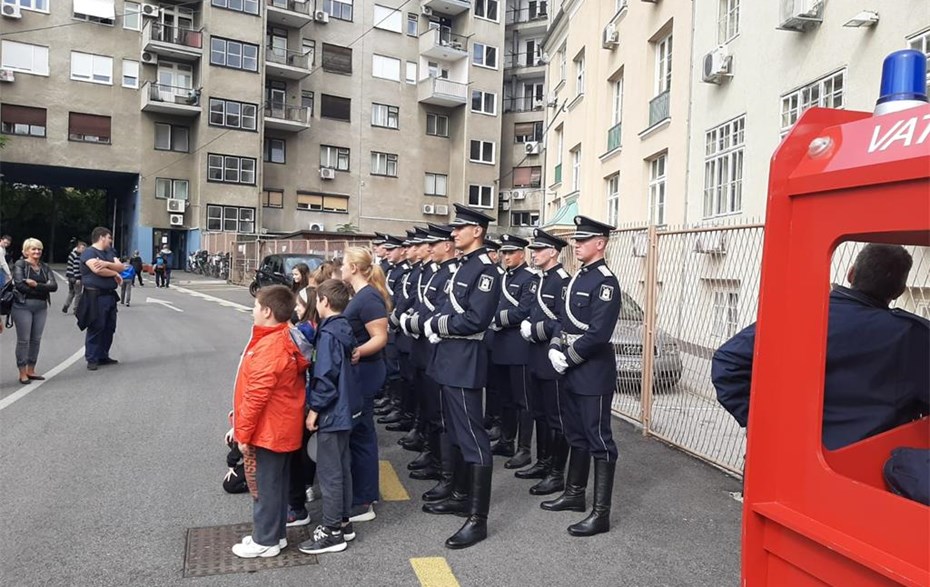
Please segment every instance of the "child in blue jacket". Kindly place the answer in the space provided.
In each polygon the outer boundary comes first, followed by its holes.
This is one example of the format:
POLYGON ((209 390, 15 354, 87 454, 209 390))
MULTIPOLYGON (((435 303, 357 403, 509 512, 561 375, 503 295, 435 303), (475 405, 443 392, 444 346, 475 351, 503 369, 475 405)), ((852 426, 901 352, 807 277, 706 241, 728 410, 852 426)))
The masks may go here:
POLYGON ((120 288, 120 300, 123 305, 129 307, 130 305, 133 284, 136 274, 134 267, 128 263, 128 256, 120 260, 125 264, 125 270, 120 275, 122 282, 120 288))

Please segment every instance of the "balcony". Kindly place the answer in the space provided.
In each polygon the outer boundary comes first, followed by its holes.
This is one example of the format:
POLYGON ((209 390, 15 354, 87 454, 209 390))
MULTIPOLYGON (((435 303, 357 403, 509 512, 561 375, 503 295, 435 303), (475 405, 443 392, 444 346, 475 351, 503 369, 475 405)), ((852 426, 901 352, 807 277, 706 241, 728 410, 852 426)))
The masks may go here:
POLYGON ((467 37, 451 33, 447 30, 431 27, 419 37, 419 51, 422 56, 438 60, 449 62, 459 61, 468 57, 467 42, 467 37))
POLYGON ((545 108, 545 102, 543 98, 537 98, 533 96, 524 96, 526 97, 505 98, 503 101, 503 113, 543 112, 545 108))
POLYGON ((469 10, 471 6, 470 0, 422 0, 421 7, 443 15, 451 16, 455 16, 469 10))
POLYGON ((649 104, 649 129, 670 117, 670 92, 667 90, 652 99, 649 104))
POLYGON ((607 135, 607 152, 610 153, 621 147, 621 123, 618 123, 609 129, 607 135))
POLYGON ((142 35, 142 51, 151 53, 182 61, 195 61, 201 58, 203 52, 202 45, 203 35, 202 30, 194 30, 165 25, 146 19, 146 23, 143 28, 142 35))
POLYGON ((267 17, 268 23, 281 26, 298 29, 308 24, 313 21, 313 17, 312 8, 313 2, 309 1, 283 0, 266 0, 267 10, 267 17))
POLYGON ((447 107, 458 107, 466 104, 468 95, 468 85, 465 83, 452 81, 447 79, 436 77, 429 77, 418 82, 418 102, 423 103, 447 107))
POLYGON ((310 112, 308 108, 274 103, 266 103, 264 111, 264 126, 268 129, 287 132, 300 132, 310 128, 310 112))
POLYGON ((142 112, 161 113, 189 117, 196 117, 201 113, 200 96, 202 90, 186 87, 171 86, 150 81, 144 84, 141 90, 141 108, 142 112))
POLYGON ((520 78, 537 77, 543 77, 545 74, 545 64, 542 59, 541 54, 537 52, 524 52, 520 53, 508 53, 505 57, 504 69, 514 71, 508 71, 508 75, 514 75, 520 78))
POLYGON ((311 71, 310 54, 287 50, 278 48, 266 47, 265 53, 266 75, 273 77, 292 80, 300 80, 310 75, 311 71))
POLYGON ((518 29, 525 32, 537 28, 544 29, 547 27, 549 15, 547 9, 547 2, 543 1, 525 8, 507 10, 505 24, 508 25, 519 25, 518 29))

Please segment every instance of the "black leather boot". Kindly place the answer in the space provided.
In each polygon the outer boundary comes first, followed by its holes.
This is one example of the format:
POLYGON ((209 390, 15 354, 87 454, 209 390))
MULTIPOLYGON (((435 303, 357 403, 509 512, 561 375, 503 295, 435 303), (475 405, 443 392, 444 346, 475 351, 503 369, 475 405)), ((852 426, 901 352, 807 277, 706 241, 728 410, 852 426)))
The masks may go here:
POLYGON ((398 444, 403 448, 414 452, 420 452, 425 450, 425 438, 421 431, 420 426, 415 425, 408 433, 398 440, 398 444))
POLYGON ((385 430, 394 432, 398 431, 409 432, 414 429, 415 425, 414 416, 411 414, 402 414, 396 421, 390 423, 386 422, 385 430))
POLYGON ((574 536, 591 536, 609 531, 610 521, 611 502, 616 463, 603 460, 594 460, 594 504, 591 513, 583 520, 568 527, 568 532, 574 536))
POLYGON ((531 413, 527 410, 519 410, 518 415, 519 431, 517 439, 517 450, 513 456, 503 465, 508 469, 517 469, 525 467, 532 462, 531 446, 533 433, 534 421, 531 413))
POLYGON ((407 465, 407 469, 411 471, 423 469, 433 464, 434 462, 431 443, 429 437, 423 437, 420 442, 423 451, 412 461, 407 465))
POLYGON ((541 431, 537 423, 537 461, 531 468, 515 472, 515 477, 522 479, 545 479, 547 476, 551 467, 550 447, 555 443, 552 431, 548 431, 545 435, 538 433, 541 431))
POLYGON ((397 408, 393 409, 385 415, 380 417, 376 420, 377 423, 386 424, 393 424, 402 421, 404 418, 404 414, 397 408))
POLYGON ((456 464, 453 477, 453 488, 449 497, 441 501, 424 503, 422 507, 424 512, 439 515, 455 515, 466 518, 469 514, 470 501, 468 492, 470 488, 470 468, 459 455, 456 460, 456 464))
POLYGON ((453 491, 453 482, 455 466, 457 458, 460 458, 460 453, 452 447, 445 433, 435 433, 435 438, 431 440, 433 450, 441 464, 441 468, 439 482, 432 488, 422 494, 422 500, 429 503, 441 501, 449 498, 453 491))
POLYGON ((590 456, 587 450, 572 448, 571 450, 567 475, 567 483, 562 495, 555 499, 541 502, 540 507, 548 511, 571 511, 584 512, 586 508, 585 492, 590 468, 590 456))
POLYGON ((551 465, 547 477, 529 489, 531 495, 549 495, 558 492, 564 491, 565 487, 564 481, 566 461, 568 457, 569 447, 565 438, 562 434, 557 431, 553 430, 550 433, 551 440, 550 445, 550 459, 551 465))
POLYGON ((373 407, 377 409, 378 408, 382 408, 391 405, 391 398, 386 394, 379 398, 376 398, 373 402, 373 407))
POLYGON ((493 423, 491 427, 488 430, 488 434, 490 442, 495 442, 499 440, 501 436, 501 426, 497 423, 493 423))
POLYGON ((487 538, 487 519, 489 511, 492 473, 493 467, 489 465, 473 465, 471 467, 471 492, 468 518, 462 527, 452 536, 446 540, 445 546, 450 549, 461 549, 469 547, 487 538))

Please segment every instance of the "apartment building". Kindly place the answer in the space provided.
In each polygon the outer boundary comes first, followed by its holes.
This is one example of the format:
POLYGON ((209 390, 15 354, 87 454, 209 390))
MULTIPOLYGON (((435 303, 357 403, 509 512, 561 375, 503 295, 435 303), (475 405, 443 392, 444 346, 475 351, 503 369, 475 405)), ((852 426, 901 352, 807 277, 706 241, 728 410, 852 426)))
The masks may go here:
POLYGON ((501 109, 489 114, 487 105, 500 103, 504 67, 505 8, 499 0, 315 0, 223 0, 147 3, 111 0, 3 0, 1 132, 11 135, 3 156, 4 181, 107 189, 118 238, 124 250, 139 249, 145 256, 167 243, 177 254, 199 248, 205 232, 230 232, 248 237, 305 230, 333 231, 342 226, 363 232, 399 230, 415 222, 445 222, 453 201, 497 211, 502 151, 501 109))

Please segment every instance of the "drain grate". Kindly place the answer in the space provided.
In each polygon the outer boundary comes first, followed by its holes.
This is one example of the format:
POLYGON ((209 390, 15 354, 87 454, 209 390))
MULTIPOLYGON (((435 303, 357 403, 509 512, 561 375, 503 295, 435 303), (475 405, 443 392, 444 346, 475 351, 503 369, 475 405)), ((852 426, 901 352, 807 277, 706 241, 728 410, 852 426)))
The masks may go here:
POLYGON ((302 542, 310 538, 313 526, 296 527, 287 529, 288 546, 277 557, 265 558, 243 559, 232 554, 231 547, 253 531, 251 522, 231 525, 194 528, 188 528, 186 543, 183 576, 188 577, 196 577, 253 572, 266 569, 271 569, 318 564, 317 556, 300 553, 296 547, 302 542))

